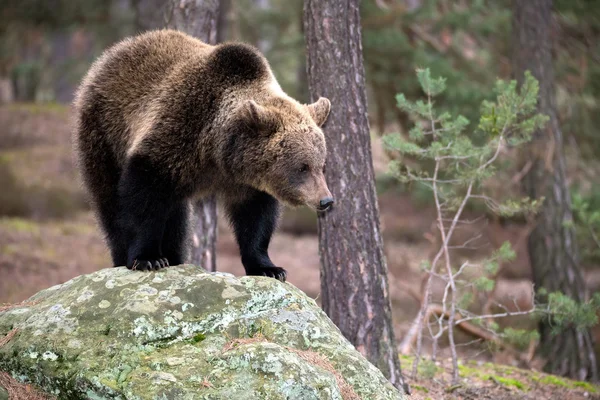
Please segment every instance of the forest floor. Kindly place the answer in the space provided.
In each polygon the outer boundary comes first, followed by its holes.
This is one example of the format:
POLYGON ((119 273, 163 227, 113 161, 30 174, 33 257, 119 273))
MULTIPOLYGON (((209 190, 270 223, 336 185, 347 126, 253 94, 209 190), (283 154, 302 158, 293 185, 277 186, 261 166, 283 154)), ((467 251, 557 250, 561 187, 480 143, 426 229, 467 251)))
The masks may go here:
MULTIPOLYGON (((59 106, 25 105, 0 106, 0 303, 22 301, 40 290, 67 280, 111 265, 108 252, 93 216, 87 205, 72 161, 69 108, 59 106)), ((433 224, 435 214, 431 205, 402 190, 385 176, 387 161, 378 139, 373 140, 374 165, 378 178, 379 206, 390 280, 390 288, 396 337, 403 338, 419 308, 418 298, 422 277, 419 265, 431 253, 437 241, 433 224)), ((465 385, 447 392, 449 379, 444 362, 436 367, 432 378, 420 370, 418 379, 410 380, 415 399, 509 399, 570 399, 597 398, 592 389, 566 380, 564 385, 536 372, 486 363, 491 362, 522 366, 512 356, 499 352, 490 352, 485 342, 459 348, 459 355, 465 360, 461 372, 465 385)), ((318 245, 315 213, 303 209, 287 211, 269 249, 273 262, 288 269, 288 281, 318 300, 320 290, 318 245)), ((481 245, 475 253, 456 252, 456 257, 482 257, 508 239, 518 255, 515 261, 502 267, 494 295, 499 303, 524 309, 531 304, 531 278, 522 226, 507 224, 480 217, 478 222, 458 232, 456 241, 460 242, 474 235, 481 235, 481 245)), ((239 276, 244 273, 232 232, 221 217, 219 224, 217 251, 217 269, 239 276)), ((532 321, 523 318, 498 321, 506 326, 532 327, 532 321)), ((585 279, 597 288, 600 275, 592 269, 585 279)), ((459 333, 456 340, 463 343, 471 342, 475 338, 459 333)), ((403 357, 403 370, 408 371, 412 361, 403 357)), ((439 294, 443 287, 434 285, 439 294)), ((481 215, 470 215, 474 220, 481 215)))
MULTIPOLYGON (((411 400, 555 400, 569 400, 600 399, 600 387, 586 382, 575 381, 546 374, 533 370, 527 370, 505 365, 487 362, 471 360, 467 361, 461 360, 458 367, 460 380, 460 384, 450 385, 452 372, 451 362, 448 358, 439 362, 422 365, 419 369, 418 378, 414 379, 406 378, 412 389, 411 400)), ((401 356, 401 360, 405 370, 409 370, 414 359, 408 356, 401 356)))

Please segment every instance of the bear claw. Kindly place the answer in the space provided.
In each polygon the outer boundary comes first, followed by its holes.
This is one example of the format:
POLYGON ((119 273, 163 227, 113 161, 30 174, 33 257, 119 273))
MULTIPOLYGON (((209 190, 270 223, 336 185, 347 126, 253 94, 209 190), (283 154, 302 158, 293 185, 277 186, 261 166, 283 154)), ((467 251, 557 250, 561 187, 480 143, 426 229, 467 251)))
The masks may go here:
POLYGON ((148 260, 136 259, 131 267, 128 267, 129 269, 139 271, 155 271, 169 266, 169 261, 165 258, 158 258, 160 259, 148 260))
POLYGON ((263 267, 247 272, 247 275, 252 276, 262 276, 274 278, 282 282, 285 282, 287 278, 287 272, 285 269, 278 267, 263 267))

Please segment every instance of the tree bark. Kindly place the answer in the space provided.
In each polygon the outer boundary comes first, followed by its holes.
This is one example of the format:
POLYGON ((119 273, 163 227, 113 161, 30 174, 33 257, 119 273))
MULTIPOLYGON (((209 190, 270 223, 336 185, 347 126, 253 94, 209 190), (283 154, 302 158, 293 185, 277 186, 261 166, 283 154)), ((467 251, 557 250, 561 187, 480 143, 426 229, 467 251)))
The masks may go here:
POLYGON ((217 33, 216 42, 219 43, 225 42, 230 36, 228 31, 231 11, 231 0, 220 0, 219 9, 219 13, 217 21, 217 33))
MULTIPOLYGON (((523 180, 524 189, 530 198, 544 198, 543 206, 536 221, 537 225, 530 235, 528 244, 534 282, 536 290, 544 289, 549 293, 559 291, 580 302, 586 301, 587 291, 580 266, 578 250, 572 225, 573 221, 570 196, 567 183, 563 139, 555 108, 552 56, 552 0, 513 0, 513 70, 516 78, 521 81, 526 70, 530 71, 540 83, 538 111, 550 117, 547 125, 535 133, 526 155, 527 159, 533 161, 533 166, 523 180)), ((552 320, 544 317, 539 326, 541 337, 538 353, 547 360, 545 370, 550 373, 568 376, 575 379, 598 379, 597 368, 591 332, 570 327, 556 335, 552 334, 552 320)), ((545 302, 546 298, 538 294, 538 301, 545 302)))
POLYGON ((167 26, 170 28, 180 30, 201 40, 207 43, 215 44, 217 36, 217 23, 219 15, 220 0, 170 0, 170 6, 167 12, 167 26))
MULTIPOLYGON (((180 30, 198 38, 206 43, 215 44, 217 37, 217 23, 219 16, 220 0, 169 0, 170 4, 167 11, 167 27, 180 30)), ((191 262, 210 271, 216 271, 216 255, 217 217, 216 200, 214 196, 201 201, 197 201, 194 206, 194 217, 192 222, 193 232, 191 262)))
POLYGON ((335 201, 333 210, 319 216, 319 248, 321 260, 321 297, 324 310, 350 341, 399 388, 408 391, 402 378, 393 329, 388 285, 387 270, 379 224, 379 214, 374 182, 369 126, 367 117, 365 84, 362 54, 359 8, 359 0, 306 0, 304 4, 304 25, 308 59, 308 80, 312 101, 323 95, 332 101, 332 111, 324 129, 328 148, 326 177, 335 201))

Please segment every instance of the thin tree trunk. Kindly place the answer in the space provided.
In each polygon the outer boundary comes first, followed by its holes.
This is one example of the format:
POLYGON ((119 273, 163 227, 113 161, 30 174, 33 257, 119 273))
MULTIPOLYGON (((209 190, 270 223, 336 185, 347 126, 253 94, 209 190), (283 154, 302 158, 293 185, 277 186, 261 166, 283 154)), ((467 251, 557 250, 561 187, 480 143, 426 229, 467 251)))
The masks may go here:
POLYGON ((217 216, 216 199, 214 195, 210 197, 196 202, 194 206, 194 213, 193 224, 194 228, 192 242, 191 262, 213 272, 216 272, 216 250, 217 228, 217 216))
POLYGON ((360 26, 359 0, 306 0, 304 6, 304 24, 307 44, 309 89, 313 101, 323 95, 332 101, 332 112, 324 129, 328 148, 326 179, 335 199, 335 208, 319 217, 319 246, 321 261, 321 296, 324 310, 350 341, 399 388, 407 391, 402 378, 392 323, 386 263, 379 223, 379 214, 375 188, 366 105, 366 97, 360 26))
MULTIPOLYGON (((217 22, 219 15, 220 0, 169 0, 170 2, 167 12, 167 26, 187 33, 198 38, 206 43, 215 44, 217 37, 217 22)), ((202 201, 196 202, 193 223, 193 244, 191 258, 191 262, 210 271, 216 271, 216 255, 215 251, 217 232, 217 219, 216 200, 213 196, 202 201)))
POLYGON ((231 0, 220 0, 218 20, 217 21, 217 32, 216 43, 221 43, 226 41, 230 37, 228 30, 229 26, 229 22, 231 18, 231 0))
MULTIPOLYGON (((530 236, 528 245, 536 290, 544 289, 549 293, 559 291, 580 302, 585 301, 587 294, 586 286, 580 267, 578 250, 572 225, 571 201, 567 183, 563 139, 556 113, 554 95, 554 79, 552 61, 552 0, 513 0, 513 23, 514 45, 513 64, 515 77, 521 81, 526 70, 530 71, 540 83, 538 110, 551 118, 545 127, 534 134, 534 139, 528 150, 527 159, 533 160, 533 166, 523 180, 524 188, 530 198, 544 198, 542 209, 537 219, 537 224, 530 236)), ((556 335, 552 334, 552 320, 543 319, 539 326, 541 339, 538 351, 547 361, 545 371, 578 379, 597 379, 597 368, 591 332, 570 327, 556 335)), ((547 298, 539 295, 538 300, 543 302, 547 298)))

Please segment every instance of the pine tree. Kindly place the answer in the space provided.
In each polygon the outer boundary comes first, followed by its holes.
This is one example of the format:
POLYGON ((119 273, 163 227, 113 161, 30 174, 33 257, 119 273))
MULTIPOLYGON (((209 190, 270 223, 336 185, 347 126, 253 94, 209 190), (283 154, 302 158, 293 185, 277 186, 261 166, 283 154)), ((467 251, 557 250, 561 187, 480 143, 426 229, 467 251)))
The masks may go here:
POLYGON ((408 391, 402 378, 392 322, 386 263, 379 223, 379 213, 375 189, 367 112, 358 0, 343 2, 335 0, 306 0, 304 11, 304 19, 308 58, 308 78, 311 97, 316 100, 319 96, 328 97, 332 103, 332 111, 324 129, 328 148, 326 177, 336 202, 333 210, 319 217, 319 249, 321 260, 321 294, 324 310, 347 338, 398 387, 408 391))

